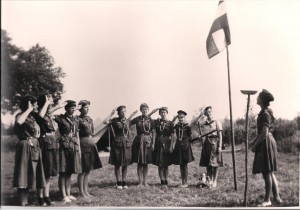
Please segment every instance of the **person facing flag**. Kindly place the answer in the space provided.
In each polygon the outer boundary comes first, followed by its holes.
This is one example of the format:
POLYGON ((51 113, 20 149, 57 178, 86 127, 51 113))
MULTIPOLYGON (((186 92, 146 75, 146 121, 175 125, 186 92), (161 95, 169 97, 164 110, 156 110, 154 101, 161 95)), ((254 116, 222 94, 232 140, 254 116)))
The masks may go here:
POLYGON ((226 44, 230 46, 231 42, 230 31, 228 21, 225 4, 224 0, 220 0, 219 2, 217 11, 215 19, 212 25, 207 38, 206 43, 208 58, 210 58, 214 56, 226 48, 226 44))

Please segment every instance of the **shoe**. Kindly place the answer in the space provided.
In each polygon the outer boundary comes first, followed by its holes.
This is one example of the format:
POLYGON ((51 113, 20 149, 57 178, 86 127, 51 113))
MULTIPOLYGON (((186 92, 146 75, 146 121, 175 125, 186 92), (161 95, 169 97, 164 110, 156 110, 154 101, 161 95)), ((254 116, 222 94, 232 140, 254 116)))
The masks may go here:
POLYGON ((217 186, 217 182, 213 182, 212 185, 213 188, 216 188, 217 186))
POLYGON ((146 183, 144 183, 145 188, 146 187, 148 187, 150 186, 146 183))
POLYGON ((63 198, 63 202, 64 204, 69 203, 71 202, 70 198, 67 196, 63 198))
POLYGON ((264 202, 258 205, 258 207, 268 207, 272 205, 271 201, 267 202, 264 202))
POLYGON ((39 197, 38 200, 38 204, 39 206, 43 206, 44 207, 48 205, 45 203, 43 198, 39 197))
POLYGON ((55 203, 51 201, 49 197, 45 197, 43 198, 45 203, 49 206, 56 204, 55 203))
POLYGON ((283 201, 280 197, 275 199, 274 198, 274 202, 277 204, 282 204, 283 202, 283 201))
POLYGON ((188 185, 186 184, 182 185, 179 186, 182 188, 188 188, 188 185))
POLYGON ((165 180, 165 185, 168 186, 168 182, 169 181, 165 180))
POLYGON ((163 180, 161 180, 161 186, 164 186, 165 185, 165 181, 163 180))
POLYGON ((71 200, 77 200, 77 198, 71 195, 67 197, 71 200))
POLYGON ((125 181, 123 181, 122 184, 123 189, 128 189, 128 187, 125 181))
POLYGON ((122 182, 120 181, 118 181, 115 187, 118 189, 123 189, 122 184, 122 182))

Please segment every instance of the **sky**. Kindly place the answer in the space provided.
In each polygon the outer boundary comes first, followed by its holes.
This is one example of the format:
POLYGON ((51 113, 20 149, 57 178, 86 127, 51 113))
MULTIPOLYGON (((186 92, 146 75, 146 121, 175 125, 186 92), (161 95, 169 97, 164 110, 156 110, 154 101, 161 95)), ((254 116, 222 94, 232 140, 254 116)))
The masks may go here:
MULTIPOLYGON (((77 101, 84 99, 91 100, 90 117, 103 119, 118 105, 127 105, 127 115, 138 109, 141 103, 148 103, 150 110, 166 105, 169 109, 169 119, 173 117, 180 108, 188 113, 187 120, 191 118, 200 107, 212 105, 215 118, 220 119, 229 118, 228 76, 226 50, 208 60, 206 50, 206 39, 217 10, 218 0, 138 1, 70 1, 14 1, 3 0, 1 13, 2 29, 6 30, 12 39, 12 43, 26 50, 38 43, 49 50, 55 61, 56 66, 60 66, 67 75, 63 80, 64 88, 63 100, 71 99, 77 101)), ((264 88, 271 92, 276 99, 270 104, 276 118, 293 119, 300 111, 300 45, 299 41, 300 33, 300 0, 225 0, 231 36, 231 44, 228 48, 231 83, 233 119, 245 117, 247 96, 241 94, 240 90, 255 90, 260 91, 264 88)), ((257 94, 250 97, 254 115, 258 113, 260 109, 256 103, 257 94)), ((152 116, 157 119, 158 114, 152 116)))

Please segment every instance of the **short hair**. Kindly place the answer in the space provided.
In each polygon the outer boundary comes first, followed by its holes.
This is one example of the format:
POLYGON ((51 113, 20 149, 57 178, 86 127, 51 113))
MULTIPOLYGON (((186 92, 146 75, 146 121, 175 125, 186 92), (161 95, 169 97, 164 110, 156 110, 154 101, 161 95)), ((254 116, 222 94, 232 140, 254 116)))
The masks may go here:
POLYGON ((149 107, 146 103, 142 103, 140 106, 140 110, 143 110, 141 109, 145 107, 149 109, 149 107))
POLYGON ((127 108, 125 107, 127 106, 121 105, 117 108, 117 112, 120 113, 122 111, 120 110, 127 108))
POLYGON ((212 106, 207 106, 204 110, 204 115, 208 114, 207 113, 207 110, 210 109, 212 109, 212 106))

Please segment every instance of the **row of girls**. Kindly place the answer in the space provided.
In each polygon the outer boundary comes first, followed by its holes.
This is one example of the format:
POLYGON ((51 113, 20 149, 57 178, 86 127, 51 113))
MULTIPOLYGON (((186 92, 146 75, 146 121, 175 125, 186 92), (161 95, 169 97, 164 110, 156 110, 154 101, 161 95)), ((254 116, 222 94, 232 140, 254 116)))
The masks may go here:
MULTIPOLYGON (((14 173, 13 186, 17 188, 18 196, 22 206, 28 205, 28 190, 38 188, 38 204, 44 206, 53 204, 49 197, 50 177, 59 174, 59 188, 63 202, 67 203, 77 199, 70 194, 71 190, 71 174, 78 174, 78 179, 79 194, 84 197, 91 196, 88 192, 88 181, 90 170, 102 168, 102 166, 93 137, 98 135, 94 131, 93 120, 87 115, 89 110, 90 102, 86 100, 80 101, 77 106, 75 101, 69 100, 62 105, 54 106, 52 96, 42 96, 37 99, 32 96, 25 96, 20 105, 21 113, 16 115, 15 130, 20 141, 16 144, 15 168, 14 173), (66 114, 54 115, 52 113, 63 106, 66 114), (78 108, 80 115, 74 117, 74 113, 78 108), (59 133, 59 139, 56 134, 57 129, 59 133)), ((180 166, 182 182, 180 186, 184 188, 188 187, 188 163, 194 161, 193 154, 190 143, 192 139, 191 127, 185 120, 187 113, 180 109, 172 121, 167 120, 168 108, 164 107, 158 108, 149 113, 149 106, 143 102, 140 106, 141 116, 132 118, 138 111, 134 112, 126 119, 126 106, 118 106, 103 122, 109 125, 114 137, 111 146, 109 163, 115 166, 116 189, 127 189, 127 166, 133 163, 137 163, 138 187, 148 187, 147 178, 149 164, 157 165, 162 187, 168 187, 168 167, 173 164, 180 166), (131 125, 136 125, 137 136, 132 140, 129 134, 131 125), (159 110, 160 119, 152 120, 150 116, 159 110), (112 117, 117 111, 118 117, 112 117), (173 124, 178 118, 178 123, 173 124)), ((275 201, 281 203, 278 187, 278 183, 273 171, 276 171, 276 142, 268 130, 274 120, 272 112, 268 108, 270 101, 274 100, 273 95, 264 89, 258 96, 257 103, 262 109, 257 121, 258 136, 251 144, 251 148, 255 155, 253 173, 262 173, 266 184, 266 192, 264 201, 261 206, 271 206, 270 193, 272 188, 275 201)), ((193 119, 190 124, 198 124, 205 134, 199 166, 206 167, 210 186, 217 187, 218 167, 223 165, 221 152, 222 138, 222 125, 212 117, 212 107, 207 106, 199 116, 193 119)))
POLYGON ((38 204, 41 206, 50 206, 55 203, 49 198, 50 178, 59 174, 58 183, 60 192, 65 204, 77 199, 70 194, 71 188, 71 176, 73 173, 78 174, 78 180, 79 192, 81 196, 90 196, 87 189, 89 173, 93 169, 101 168, 102 166, 97 149, 93 141, 92 136, 94 131, 92 119, 87 116, 90 102, 85 100, 80 101, 78 107, 75 101, 69 100, 60 105, 54 106, 52 96, 48 95, 41 96, 37 98, 28 94, 21 100, 20 105, 21 112, 16 115, 15 126, 15 132, 19 139, 19 141, 16 146, 15 165, 14 171, 13 186, 17 188, 18 198, 21 206, 28 206, 28 195, 29 189, 37 189, 38 195, 38 204), (53 112, 64 107, 66 113, 58 115, 52 115, 53 112), (78 108, 81 114, 78 117, 73 115, 78 108))
MULTIPOLYGON (((88 187, 90 170, 102 168, 102 164, 93 137, 98 136, 94 131, 93 120, 87 115, 89 110, 90 102, 82 99, 77 106, 75 101, 68 100, 63 104, 54 106, 51 95, 36 97, 28 95, 22 99, 20 106, 21 112, 16 115, 15 131, 20 141, 16 144, 15 164, 13 186, 17 188, 19 201, 21 206, 28 206, 28 195, 29 189, 37 189, 38 195, 38 205, 45 206, 54 204, 49 197, 50 178, 59 174, 58 183, 63 202, 68 203, 76 199, 71 193, 71 174, 79 174, 77 179, 80 196, 89 197, 88 187), (66 113, 58 115, 52 115, 55 111, 64 107, 66 113), (73 116, 77 108, 80 112, 80 116, 73 116)), ((180 165, 182 182, 180 186, 184 188, 188 187, 187 181, 188 177, 188 163, 194 161, 193 154, 190 143, 192 137, 191 128, 184 118, 188 114, 180 109, 172 121, 167 120, 168 107, 155 108, 150 114, 148 105, 144 103, 140 105, 141 116, 132 118, 138 111, 134 112, 126 119, 126 106, 120 106, 114 109, 104 122, 108 124, 114 136, 110 151, 109 164, 115 165, 116 189, 127 189, 127 166, 133 163, 137 163, 138 187, 147 187, 148 164, 158 165, 158 171, 162 186, 168 187, 168 167, 173 164, 180 165), (133 140, 129 135, 131 125, 136 125, 137 134, 133 140), (160 119, 152 120, 150 116, 159 110, 160 119), (117 111, 118 117, 112 117, 117 111), (178 123, 174 125, 175 120, 178 119, 178 123)), ((217 168, 221 163, 220 154, 222 137, 220 124, 212 120, 211 107, 207 107, 192 123, 197 123, 202 115, 202 125, 210 129, 208 139, 203 148, 200 162, 200 166, 206 167, 213 187, 217 186, 217 168)))

